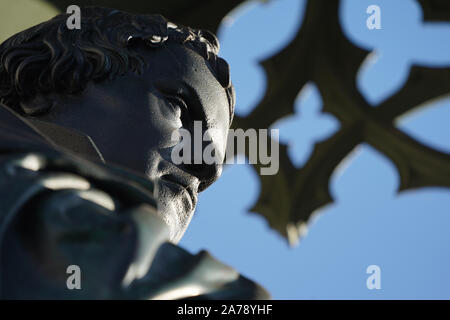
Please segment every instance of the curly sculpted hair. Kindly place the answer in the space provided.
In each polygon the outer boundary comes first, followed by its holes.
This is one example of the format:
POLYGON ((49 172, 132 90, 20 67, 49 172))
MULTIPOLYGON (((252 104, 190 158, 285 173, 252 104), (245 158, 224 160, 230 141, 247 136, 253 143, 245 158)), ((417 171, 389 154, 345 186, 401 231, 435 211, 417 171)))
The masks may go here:
POLYGON ((24 115, 35 114, 42 111, 26 107, 24 102, 40 94, 53 93, 65 93, 69 94, 81 92, 89 81, 100 81, 117 77, 130 71, 141 74, 146 66, 145 61, 133 49, 132 43, 136 41, 143 42, 149 47, 158 47, 168 43, 182 44, 194 50, 207 60, 216 77, 226 91, 230 108, 230 118, 234 113, 235 95, 233 86, 230 80, 229 68, 225 60, 217 56, 219 51, 219 42, 211 32, 175 25, 162 16, 153 14, 143 15, 132 14, 108 8, 94 7, 85 7, 81 13, 81 29, 68 30, 66 23, 69 14, 61 14, 47 21, 14 35, 0 45, 0 101, 17 112, 24 115))

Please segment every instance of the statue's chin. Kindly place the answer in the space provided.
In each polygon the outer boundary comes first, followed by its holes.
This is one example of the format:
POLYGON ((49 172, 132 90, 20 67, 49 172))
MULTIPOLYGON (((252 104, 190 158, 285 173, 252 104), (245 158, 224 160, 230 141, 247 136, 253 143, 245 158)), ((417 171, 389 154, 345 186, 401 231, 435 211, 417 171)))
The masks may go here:
POLYGON ((163 182, 160 180, 158 183, 157 193, 158 205, 158 215, 165 221, 169 228, 170 237, 170 241, 176 244, 180 241, 190 222, 195 209, 195 204, 192 200, 188 192, 181 187, 163 182))

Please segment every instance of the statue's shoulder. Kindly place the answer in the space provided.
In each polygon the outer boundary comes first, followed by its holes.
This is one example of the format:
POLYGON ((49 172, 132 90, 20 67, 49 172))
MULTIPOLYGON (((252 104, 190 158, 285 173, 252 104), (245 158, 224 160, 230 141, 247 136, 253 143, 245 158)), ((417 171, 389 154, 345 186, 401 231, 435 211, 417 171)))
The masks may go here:
POLYGON ((192 254, 180 247, 168 242, 166 242, 161 245, 154 258, 153 263, 149 271, 148 276, 137 282, 131 287, 131 291, 138 289, 137 292, 141 289, 149 284, 154 288, 148 298, 155 299, 183 299, 206 300, 239 300, 246 299, 253 300, 257 299, 259 300, 270 299, 270 294, 261 286, 255 282, 241 275, 234 269, 218 260, 205 250, 200 251, 196 254, 192 254))

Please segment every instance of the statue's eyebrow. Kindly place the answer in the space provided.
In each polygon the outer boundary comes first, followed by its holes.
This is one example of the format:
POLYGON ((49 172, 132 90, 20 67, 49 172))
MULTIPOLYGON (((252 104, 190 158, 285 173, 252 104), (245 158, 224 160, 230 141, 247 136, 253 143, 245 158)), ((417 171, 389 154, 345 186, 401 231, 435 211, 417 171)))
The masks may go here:
MULTIPOLYGON (((182 82, 182 85, 194 94, 191 95, 195 97, 197 101, 196 105, 200 107, 197 108, 202 112, 201 116, 198 120, 203 120, 207 121, 205 109, 202 103, 201 102, 200 96, 197 91, 193 87, 189 86, 186 82, 182 82)), ((179 58, 175 52, 173 52, 173 49, 167 46, 168 52, 172 57, 174 60, 176 64, 176 69, 178 69, 179 67, 180 72, 184 72, 185 68, 184 63, 179 60, 179 58)), ((211 65, 209 64, 207 60, 206 60, 202 57, 206 62, 207 67, 216 78, 217 82, 218 81, 217 77, 212 69, 211 65)), ((231 125, 231 120, 232 118, 231 113, 231 109, 229 106, 227 111, 229 116, 228 119, 229 119, 229 123, 228 127, 232 126, 231 125)), ((200 56, 199 53, 194 51, 194 53, 200 56)), ((193 50, 186 47, 185 48, 190 50, 193 51, 193 50)), ((230 103, 231 102, 228 102, 228 107, 230 103)))
POLYGON ((206 114, 205 109, 201 101, 200 96, 196 89, 191 86, 184 81, 171 78, 160 78, 154 82, 154 86, 164 95, 172 96, 176 96, 184 100, 186 103, 193 120, 199 120, 201 121, 206 120, 206 114))

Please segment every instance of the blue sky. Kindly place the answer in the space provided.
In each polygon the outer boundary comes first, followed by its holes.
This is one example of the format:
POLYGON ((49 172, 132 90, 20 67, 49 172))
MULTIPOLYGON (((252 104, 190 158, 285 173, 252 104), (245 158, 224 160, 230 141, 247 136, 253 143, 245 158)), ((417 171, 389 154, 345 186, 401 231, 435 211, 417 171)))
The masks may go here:
MULTIPOLYGON (((331 192, 336 201, 321 210, 309 224, 308 231, 297 247, 290 248, 285 240, 269 228, 263 217, 247 211, 257 199, 260 186, 254 171, 249 165, 234 165, 225 169, 223 177, 200 196, 197 212, 181 244, 193 253, 205 248, 216 257, 267 288, 275 299, 450 299, 450 189, 429 188, 397 194, 399 176, 390 160, 368 145, 363 144, 356 149, 333 174, 331 181, 331 192), (366 268, 373 264, 381 267, 381 290, 368 290, 366 286, 366 268)), ((450 40, 450 23, 421 23, 422 11, 414 0, 343 0, 340 11, 341 23, 348 38, 357 45, 374 52, 361 68, 357 78, 360 91, 374 107, 401 87, 406 79, 411 64, 434 66, 450 66, 450 40), (366 7, 374 4, 381 8, 381 30, 368 30, 366 26, 366 7)), ((300 0, 271 0, 268 4, 252 1, 235 10, 224 21, 219 32, 222 47, 221 54, 231 65, 232 78, 237 90, 237 114, 247 115, 261 98, 266 86, 265 74, 258 61, 278 51, 292 39, 301 23, 306 1, 300 0)), ((339 127, 339 122, 330 115, 320 113, 322 100, 313 82, 299 92, 294 116, 279 121, 272 127, 280 129, 280 140, 289 144, 289 155, 296 166, 301 167, 307 159, 315 142, 325 139, 339 127)), ((450 153, 450 98, 430 103, 427 107, 398 120, 398 127, 417 139, 443 152, 450 153)))

